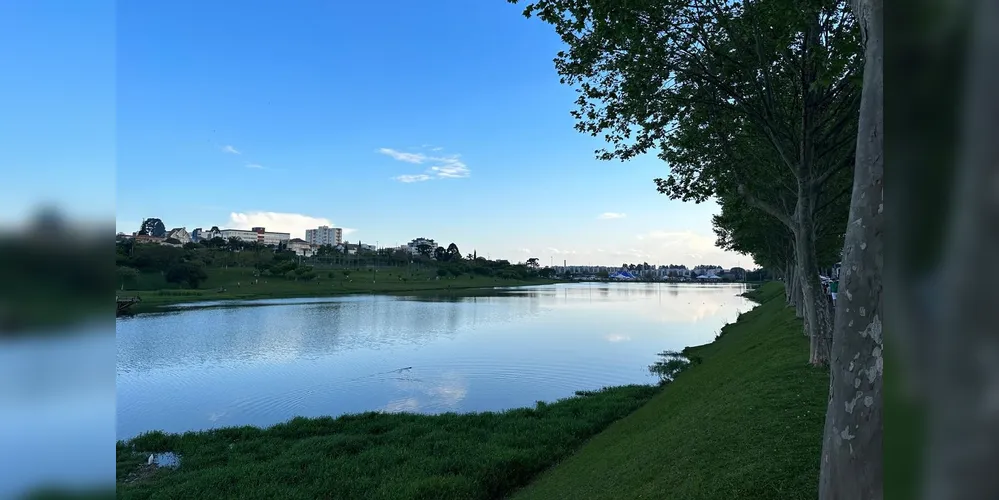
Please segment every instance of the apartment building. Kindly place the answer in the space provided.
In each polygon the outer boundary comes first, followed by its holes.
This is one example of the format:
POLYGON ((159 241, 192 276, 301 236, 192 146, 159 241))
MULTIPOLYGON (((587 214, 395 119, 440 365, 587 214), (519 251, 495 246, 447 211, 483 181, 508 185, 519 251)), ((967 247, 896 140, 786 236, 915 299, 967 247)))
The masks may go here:
POLYGON ((306 230, 305 241, 314 246, 321 246, 326 245, 335 246, 343 244, 343 232, 342 228, 325 226, 319 226, 318 228, 306 230))

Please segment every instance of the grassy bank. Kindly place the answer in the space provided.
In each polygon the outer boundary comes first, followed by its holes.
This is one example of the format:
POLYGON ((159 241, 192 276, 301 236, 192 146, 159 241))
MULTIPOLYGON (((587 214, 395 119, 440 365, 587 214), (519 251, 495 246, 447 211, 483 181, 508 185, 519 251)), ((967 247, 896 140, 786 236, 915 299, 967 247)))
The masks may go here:
POLYGON ((323 270, 318 280, 308 281, 289 280, 282 277, 255 278, 253 268, 208 269, 208 279, 197 289, 168 288, 161 276, 143 276, 138 289, 115 291, 118 295, 139 297, 143 300, 131 311, 136 312, 148 312, 166 305, 188 302, 227 300, 251 300, 256 299, 325 297, 349 294, 370 293, 383 294, 475 289, 482 288, 552 284, 554 280, 538 279, 521 280, 467 275, 437 279, 431 272, 391 268, 382 269, 375 273, 370 270, 352 271, 345 275, 343 270, 323 270))
POLYGON ((154 432, 117 445, 117 491, 119 498, 199 498, 282 499, 286 498, 391 499, 482 499, 503 497, 575 450, 585 440, 646 403, 659 389, 648 386, 626 386, 588 393, 550 404, 498 413, 427 415, 371 413, 336 418, 298 419, 266 429, 242 427, 179 435, 154 432), (182 458, 178 469, 161 468, 151 472, 143 466, 149 452, 176 451, 182 458))
POLYGON ((514 496, 519 499, 584 499, 661 498, 694 499, 745 498, 815 498, 817 490, 822 431, 828 387, 827 370, 808 367, 807 341, 792 310, 785 307, 781 284, 770 283, 750 293, 752 298, 763 303, 723 329, 721 337, 713 343, 688 350, 689 355, 702 357, 703 362, 688 369, 647 404, 592 439, 575 454, 514 496))

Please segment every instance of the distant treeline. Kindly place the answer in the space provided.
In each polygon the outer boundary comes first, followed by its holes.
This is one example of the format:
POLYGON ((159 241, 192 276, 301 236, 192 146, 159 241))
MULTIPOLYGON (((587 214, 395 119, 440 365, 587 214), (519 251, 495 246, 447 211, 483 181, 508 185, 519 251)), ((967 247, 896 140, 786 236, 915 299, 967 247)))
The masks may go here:
POLYGON ((492 260, 471 255, 467 259, 454 252, 445 252, 446 257, 439 261, 427 255, 412 255, 405 251, 386 249, 375 251, 360 250, 351 254, 323 247, 315 256, 301 256, 283 246, 266 246, 261 244, 216 238, 197 243, 166 245, 150 243, 137 243, 129 238, 116 242, 116 264, 120 286, 132 286, 143 273, 161 273, 167 282, 191 288, 198 288, 207 278, 210 268, 251 268, 262 277, 279 277, 295 280, 312 280, 321 277, 324 269, 344 269, 349 276, 349 270, 390 267, 417 270, 443 277, 451 276, 474 275, 507 279, 524 279, 553 276, 553 269, 512 263, 505 260, 492 260))

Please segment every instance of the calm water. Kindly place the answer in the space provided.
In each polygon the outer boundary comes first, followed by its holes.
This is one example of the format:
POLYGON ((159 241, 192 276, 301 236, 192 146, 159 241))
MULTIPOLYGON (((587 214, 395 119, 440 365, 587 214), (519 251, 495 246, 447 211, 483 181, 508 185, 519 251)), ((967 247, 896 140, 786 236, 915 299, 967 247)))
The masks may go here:
POLYGON ((719 328, 753 306, 740 295, 743 286, 638 284, 576 284, 512 289, 464 297, 413 297, 359 296, 322 300, 291 299, 239 303, 267 305, 248 307, 232 306, 182 310, 117 319, 117 436, 120 440, 153 429, 175 432, 245 424, 267 426, 298 416, 336 415, 370 410, 428 412, 502 410, 570 396, 576 391, 623 384, 655 382, 646 370, 658 351, 711 342, 719 328))

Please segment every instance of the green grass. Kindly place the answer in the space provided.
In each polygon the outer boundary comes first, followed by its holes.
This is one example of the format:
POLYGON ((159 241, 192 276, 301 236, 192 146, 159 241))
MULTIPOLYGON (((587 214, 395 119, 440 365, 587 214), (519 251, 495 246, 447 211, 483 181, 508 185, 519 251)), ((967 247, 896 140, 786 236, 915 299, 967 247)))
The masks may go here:
POLYGON ((646 403, 660 389, 650 386, 627 386, 586 393, 554 403, 496 413, 426 415, 370 413, 335 418, 297 419, 265 429, 241 427, 178 435, 153 432, 117 444, 117 491, 119 498, 355 499, 474 499, 502 498, 578 448, 585 440, 646 403), (146 452, 174 451, 182 457, 179 469, 158 469, 151 477, 129 480, 145 461, 146 452))
POLYGON ((752 294, 764 303, 724 328, 720 339, 710 344, 685 350, 686 355, 702 357, 702 362, 688 368, 641 409, 615 423, 587 443, 579 451, 513 497, 519 499, 629 499, 652 498, 699 499, 782 499, 815 498, 817 490, 822 434, 828 390, 827 370, 808 367, 807 339, 801 335, 800 322, 784 304, 782 285, 771 282, 752 294))
POLYGON ((369 270, 351 270, 348 278, 338 269, 316 269, 321 272, 318 281, 297 281, 279 277, 254 278, 252 268, 208 269, 208 279, 197 289, 181 289, 166 283, 158 273, 148 273, 141 275, 134 289, 117 290, 116 294, 124 296, 139 296, 143 301, 132 309, 134 313, 154 310, 162 306, 184 302, 278 298, 324 297, 349 294, 368 293, 387 294, 434 291, 461 290, 496 287, 549 284, 555 281, 543 279, 519 280, 466 275, 461 277, 436 279, 436 275, 430 271, 408 270, 401 268, 381 268, 376 274, 369 270), (328 277, 332 271, 334 278, 328 277))

